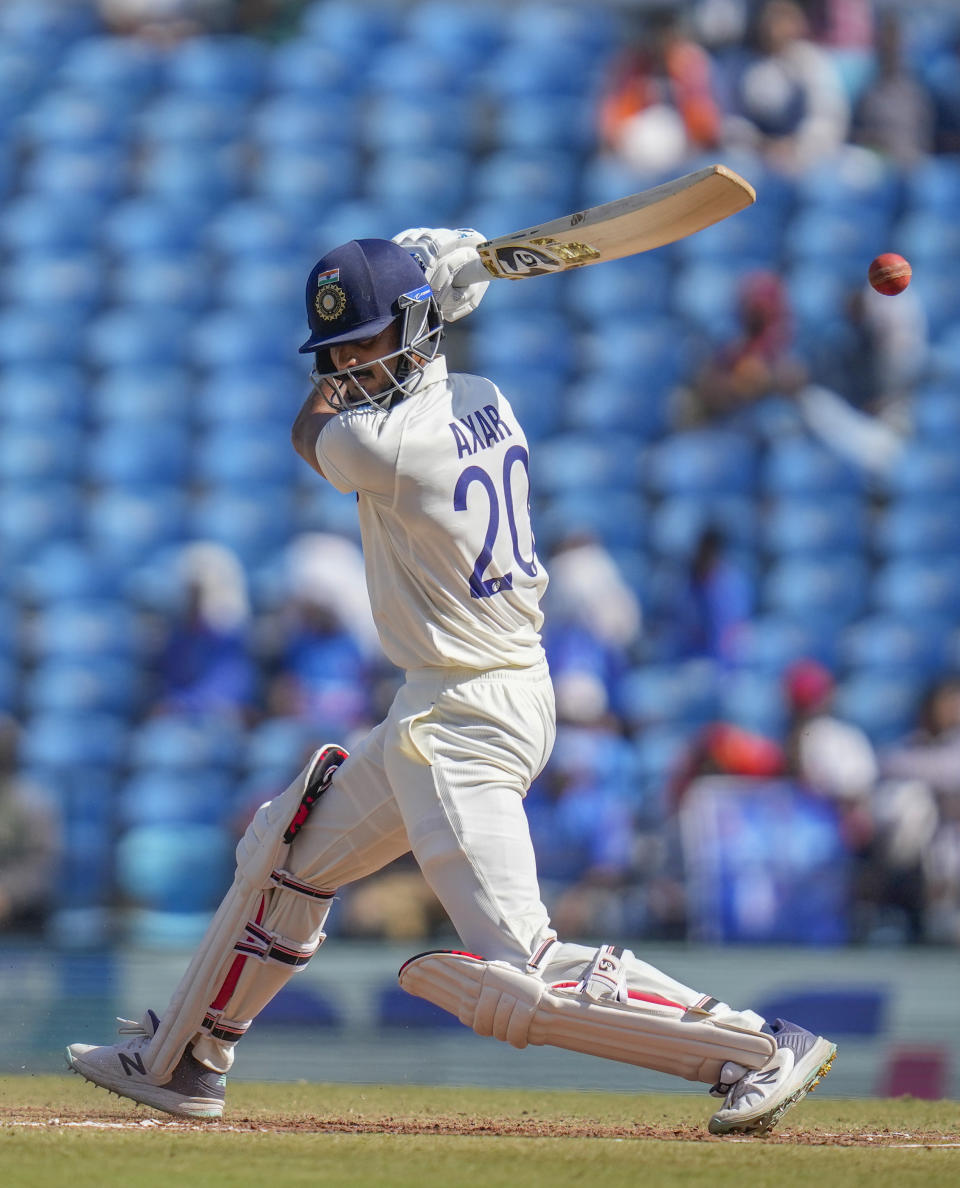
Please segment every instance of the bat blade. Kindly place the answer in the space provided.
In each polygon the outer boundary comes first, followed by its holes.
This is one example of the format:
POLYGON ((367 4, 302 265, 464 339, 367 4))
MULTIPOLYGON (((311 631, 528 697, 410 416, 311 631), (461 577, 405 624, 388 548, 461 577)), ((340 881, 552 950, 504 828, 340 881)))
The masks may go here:
POLYGON ((477 248, 481 260, 473 262, 457 275, 458 287, 491 277, 517 280, 559 272, 632 255, 666 245, 702 230, 754 203, 756 195, 752 185, 727 166, 716 164, 631 196, 484 242, 477 248))

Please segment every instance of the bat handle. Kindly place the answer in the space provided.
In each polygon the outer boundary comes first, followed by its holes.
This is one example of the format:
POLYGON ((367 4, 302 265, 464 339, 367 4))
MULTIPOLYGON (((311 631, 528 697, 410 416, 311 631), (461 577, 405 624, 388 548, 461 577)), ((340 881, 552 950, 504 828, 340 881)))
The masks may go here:
POLYGON ((456 274, 453 280, 454 288, 465 288, 477 282, 490 281, 492 277, 480 258, 476 257, 465 264, 456 274))

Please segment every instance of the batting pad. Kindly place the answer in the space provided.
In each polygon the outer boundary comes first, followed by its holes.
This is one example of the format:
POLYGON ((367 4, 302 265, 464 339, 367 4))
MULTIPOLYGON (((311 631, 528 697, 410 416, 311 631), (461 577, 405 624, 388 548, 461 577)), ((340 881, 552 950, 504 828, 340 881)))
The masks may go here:
POLYGON ((292 836, 305 818, 312 802, 308 797, 314 772, 332 750, 347 754, 329 744, 316 752, 283 794, 261 806, 237 847, 235 879, 220 905, 177 988, 143 1057, 149 1077, 157 1084, 165 1083, 204 1021, 209 1006, 237 955, 237 946, 248 938, 248 926, 266 890, 275 886, 274 872, 280 875, 292 836))
POLYGON ((634 1065, 710 1084, 719 1080, 721 1066, 729 1060, 750 1069, 760 1069, 776 1052, 775 1038, 699 1011, 656 1005, 633 999, 625 1003, 607 1000, 599 1002, 573 990, 553 988, 538 978, 500 961, 489 962, 468 953, 436 951, 413 957, 400 969, 399 980, 402 988, 447 1010, 479 1034, 500 1039, 517 1048, 533 1045, 549 1045, 634 1065))

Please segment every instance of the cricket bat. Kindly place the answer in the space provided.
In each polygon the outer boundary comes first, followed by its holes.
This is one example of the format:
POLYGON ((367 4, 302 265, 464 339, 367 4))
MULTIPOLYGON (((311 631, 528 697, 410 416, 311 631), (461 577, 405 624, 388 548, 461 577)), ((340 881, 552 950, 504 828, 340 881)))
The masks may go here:
POLYGON ((715 164, 653 188, 555 220, 488 240, 478 246, 479 260, 472 261, 459 271, 454 282, 457 288, 492 278, 525 279, 617 259, 667 245, 712 225, 754 203, 757 194, 746 180, 723 164, 715 164))

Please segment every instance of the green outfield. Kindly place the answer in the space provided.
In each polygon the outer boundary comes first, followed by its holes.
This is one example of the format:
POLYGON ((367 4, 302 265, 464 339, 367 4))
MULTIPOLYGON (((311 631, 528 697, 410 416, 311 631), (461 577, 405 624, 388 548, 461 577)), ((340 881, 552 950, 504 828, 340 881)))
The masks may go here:
POLYGON ((0 1182, 7 1188, 52 1188, 134 1184, 141 1188, 259 1185, 275 1188, 359 1185, 426 1188, 433 1185, 517 1185, 528 1188, 594 1183, 601 1188, 620 1186, 724 1185, 837 1188, 847 1185, 954 1185, 960 1182, 960 1109, 955 1101, 806 1099, 768 1139, 716 1139, 705 1133, 712 1100, 704 1096, 668 1096, 413 1087, 235 1083, 230 1086, 228 1114, 221 1123, 183 1123, 122 1101, 68 1075, 0 1078, 0 1182))

